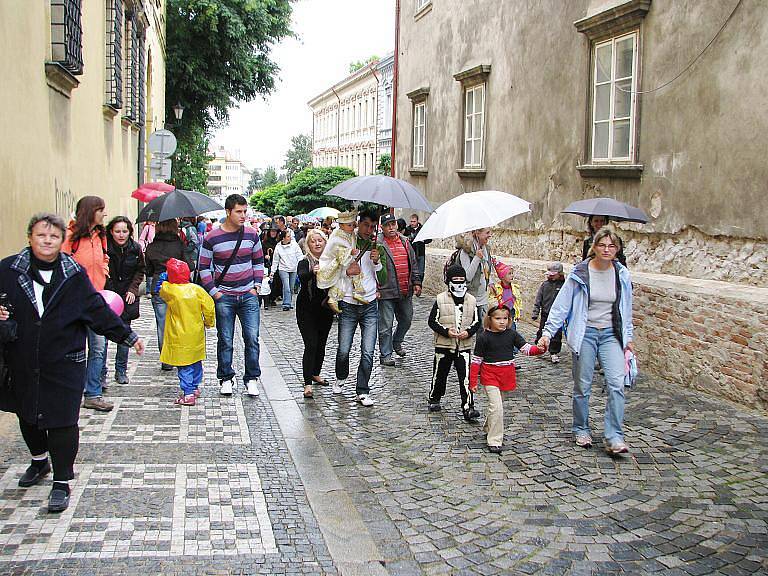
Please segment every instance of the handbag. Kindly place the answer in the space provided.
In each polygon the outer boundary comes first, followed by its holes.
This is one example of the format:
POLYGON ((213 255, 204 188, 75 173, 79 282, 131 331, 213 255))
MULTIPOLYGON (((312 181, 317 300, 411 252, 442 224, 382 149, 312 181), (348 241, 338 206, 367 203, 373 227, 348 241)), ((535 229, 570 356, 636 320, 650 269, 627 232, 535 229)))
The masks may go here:
POLYGON ((7 362, 5 344, 16 339, 17 326, 15 320, 0 321, 0 411, 11 412, 16 412, 17 408, 17 403, 14 389, 12 385, 9 367, 7 362))
POLYGON ((259 296, 267 296, 271 294, 271 281, 268 276, 265 276, 262 282, 260 291, 259 292, 259 296))
POLYGON ((214 284, 217 288, 223 280, 231 266, 238 252, 242 242, 244 234, 244 230, 245 226, 241 226, 239 232, 237 240, 234 248, 230 256, 226 262, 224 266, 220 275, 214 279, 214 284))
POLYGON ((625 350, 625 369, 624 388, 632 388, 636 381, 638 373, 638 363, 635 354, 629 350, 625 350))

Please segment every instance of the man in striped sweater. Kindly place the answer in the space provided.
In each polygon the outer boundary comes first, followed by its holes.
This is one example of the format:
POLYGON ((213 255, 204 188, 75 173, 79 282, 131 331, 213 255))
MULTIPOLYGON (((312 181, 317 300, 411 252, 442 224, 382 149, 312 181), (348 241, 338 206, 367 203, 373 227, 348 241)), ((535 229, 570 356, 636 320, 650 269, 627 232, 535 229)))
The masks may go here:
POLYGON ((235 317, 240 319, 245 351, 245 371, 243 379, 247 395, 258 396, 261 371, 259 363, 259 343, 260 305, 258 296, 264 274, 264 258, 258 231, 245 223, 247 216, 247 201, 242 195, 232 194, 225 199, 226 219, 220 228, 213 230, 206 235, 201 248, 199 266, 201 283, 215 301, 217 336, 217 377, 220 382, 220 395, 230 396, 233 392, 235 372, 232 366, 235 317), (239 240, 239 249, 232 255, 239 240))

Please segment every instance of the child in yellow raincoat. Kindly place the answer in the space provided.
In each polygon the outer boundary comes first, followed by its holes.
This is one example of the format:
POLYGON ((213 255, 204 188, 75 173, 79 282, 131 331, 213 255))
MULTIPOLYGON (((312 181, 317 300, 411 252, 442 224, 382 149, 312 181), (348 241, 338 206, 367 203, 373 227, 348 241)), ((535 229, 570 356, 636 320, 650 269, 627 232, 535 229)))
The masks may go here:
POLYGON ((161 363, 177 366, 181 392, 175 404, 185 406, 193 406, 200 393, 199 387, 203 378, 202 360, 206 357, 205 327, 212 328, 215 323, 215 310, 214 301, 202 287, 190 282, 190 270, 185 262, 175 259, 168 259, 166 266, 168 279, 162 283, 159 294, 168 306, 164 332, 164 343, 161 353, 161 363))
POLYGON ((514 275, 513 270, 510 266, 502 262, 494 260, 494 266, 500 282, 491 284, 488 292, 489 302, 491 306, 507 307, 511 312, 511 327, 516 330, 516 324, 520 317, 521 309, 521 290, 519 285, 513 282, 514 275))

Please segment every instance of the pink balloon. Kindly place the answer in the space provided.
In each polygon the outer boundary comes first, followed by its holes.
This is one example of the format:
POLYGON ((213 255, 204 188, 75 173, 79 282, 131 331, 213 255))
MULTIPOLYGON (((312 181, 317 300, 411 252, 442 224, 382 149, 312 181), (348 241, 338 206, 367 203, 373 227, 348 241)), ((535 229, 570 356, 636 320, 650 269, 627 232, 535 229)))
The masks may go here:
POLYGON ((99 292, 107 304, 115 314, 119 316, 123 313, 124 309, 124 303, 122 298, 116 293, 112 291, 108 290, 101 290, 99 292))

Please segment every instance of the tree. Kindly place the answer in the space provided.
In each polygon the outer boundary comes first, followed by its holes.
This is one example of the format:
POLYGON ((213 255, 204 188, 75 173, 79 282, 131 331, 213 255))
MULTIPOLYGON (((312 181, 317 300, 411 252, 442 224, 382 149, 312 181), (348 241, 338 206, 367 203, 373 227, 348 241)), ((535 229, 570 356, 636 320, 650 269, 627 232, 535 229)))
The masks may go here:
POLYGON ((262 184, 261 188, 265 189, 279 182, 279 178, 274 167, 269 165, 264 172, 262 180, 262 184))
POLYGON ((346 210, 349 206, 349 201, 336 197, 323 195, 329 190, 340 183, 355 176, 354 170, 344 167, 318 167, 316 168, 307 168, 295 175, 285 187, 285 199, 277 207, 279 212, 293 214, 302 214, 323 206, 331 206, 346 210))
POLYGON ((276 214, 276 205, 284 198, 286 185, 284 184, 276 183, 253 194, 249 200, 250 205, 256 210, 271 215, 276 214))
POLYGON ((258 169, 254 169, 251 173, 251 176, 247 188, 247 193, 250 195, 264 187, 262 184, 263 180, 263 177, 261 173, 258 169))
POLYGON ((207 194, 208 164, 212 159, 207 153, 209 141, 205 133, 200 127, 189 133, 189 138, 178 142, 177 148, 173 158, 172 167, 172 172, 176 187, 180 189, 192 190, 207 194))
POLYGON ((380 156, 379 161, 377 165, 376 172, 377 174, 391 176, 391 153, 385 153, 380 156))
POLYGON ((357 61, 349 63, 349 72, 350 74, 370 64, 379 60, 379 56, 373 55, 367 59, 362 61, 357 61))
POLYGON ((285 172, 286 179, 290 181, 295 175, 311 165, 312 149, 312 141, 310 136, 302 134, 291 138, 291 146, 286 155, 285 162, 282 167, 285 172))

